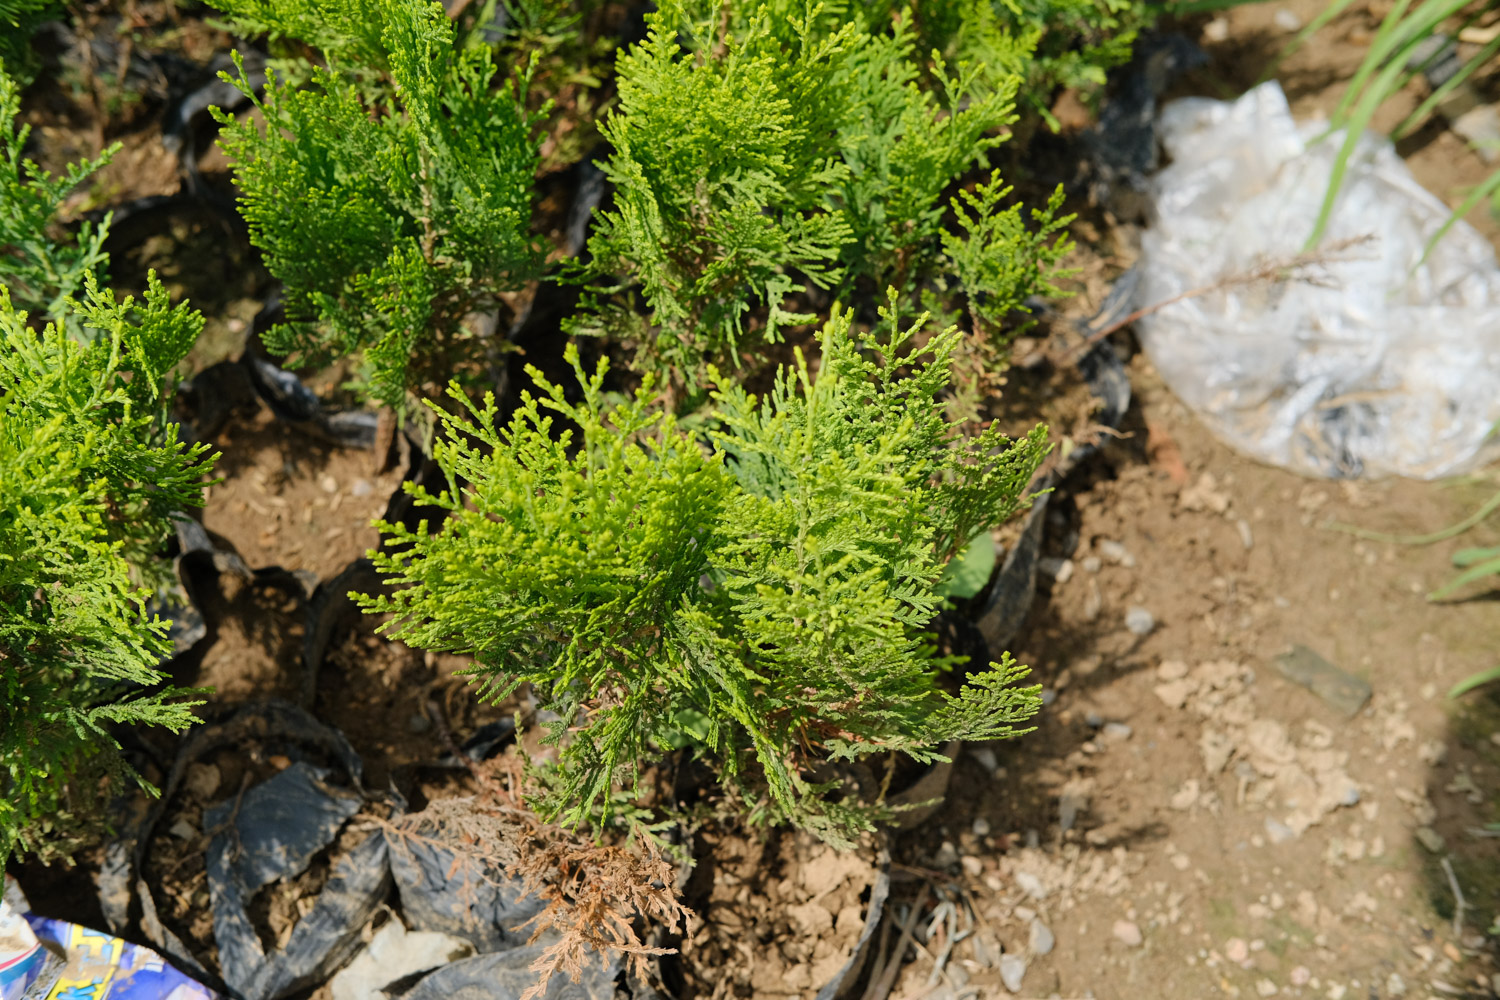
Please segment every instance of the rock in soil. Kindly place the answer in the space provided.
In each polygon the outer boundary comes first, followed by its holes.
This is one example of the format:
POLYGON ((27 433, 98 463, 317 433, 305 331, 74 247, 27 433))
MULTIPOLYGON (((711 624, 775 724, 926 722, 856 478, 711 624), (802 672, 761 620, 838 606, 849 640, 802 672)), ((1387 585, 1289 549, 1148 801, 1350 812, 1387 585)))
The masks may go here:
POLYGON ((1024 977, 1027 970, 1027 962, 1018 955, 1007 954, 1000 957, 999 970, 1002 983, 1012 994, 1021 992, 1024 977))
POLYGON ((1125 622, 1127 628, 1132 634, 1143 637, 1151 633, 1156 625, 1155 616, 1147 609, 1140 606, 1132 606, 1126 611, 1125 622))
POLYGON ((473 953, 473 947, 468 941, 445 934, 430 932, 408 932, 399 920, 392 919, 378 931, 365 949, 330 981, 332 1000, 364 1000, 382 995, 383 988, 397 980, 467 957, 473 953))
POLYGON ((1055 936, 1049 927, 1039 919, 1033 919, 1030 925, 1028 946, 1033 955, 1044 956, 1050 953, 1055 945, 1055 936))
POLYGON ((1340 669, 1306 646, 1297 645, 1290 652, 1277 657, 1275 663, 1279 672, 1287 678, 1307 688, 1347 718, 1353 718, 1371 698, 1372 688, 1367 682, 1340 669))

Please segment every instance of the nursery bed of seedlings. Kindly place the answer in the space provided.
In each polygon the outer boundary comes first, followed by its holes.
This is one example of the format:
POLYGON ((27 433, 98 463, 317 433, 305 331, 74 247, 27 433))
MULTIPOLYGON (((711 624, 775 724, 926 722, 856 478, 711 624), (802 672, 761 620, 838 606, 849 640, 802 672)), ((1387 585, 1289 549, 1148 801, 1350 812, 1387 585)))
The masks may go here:
MULTIPOLYGON (((1439 692, 1489 663, 1497 632, 1483 602, 1436 611, 1420 598, 1447 571, 1444 553, 1357 541, 1324 527, 1332 520, 1389 528, 1452 523, 1475 498, 1409 483, 1314 484, 1233 456, 1172 399, 1124 331, 1109 338, 1135 397, 1120 421, 1070 357, 1132 259, 1133 226, 1073 198, 1072 297, 1004 351, 1012 365, 983 398, 978 414, 1016 436, 1042 420, 1054 441, 1100 449, 1067 465, 1029 537, 1024 515, 992 531, 1004 554, 1038 539, 1034 599, 1003 641, 1045 689, 1036 731, 1017 741, 960 744, 953 765, 892 767, 891 790, 913 803, 943 797, 839 851, 804 830, 751 827, 712 795, 713 774, 682 752, 644 768, 638 805, 698 801, 691 827, 675 826, 677 894, 693 915, 644 941, 678 953, 584 979, 583 994, 700 997, 972 997, 1492 996, 1493 943, 1479 933, 1500 908, 1500 841, 1473 833, 1498 819, 1500 706, 1491 695, 1453 709, 1439 692), (1278 671, 1278 655, 1303 644, 1370 685, 1370 702, 1353 719, 1278 671), (1311 796, 1301 823, 1268 822, 1265 802, 1292 789, 1311 796)), ((404 480, 439 485, 419 428, 403 432, 348 391, 345 364, 299 372, 325 413, 307 419, 292 383, 277 383, 260 333, 276 288, 221 198, 231 182, 224 155, 202 142, 190 182, 213 194, 164 207, 141 199, 180 196, 186 183, 161 139, 179 90, 166 78, 122 101, 101 66, 143 62, 116 41, 93 64, 62 59, 27 96, 39 158, 55 168, 120 135, 126 147, 72 212, 137 205, 115 228, 110 276, 119 291, 143 289, 148 266, 206 315, 206 328, 184 364, 188 381, 178 416, 221 454, 200 515, 202 536, 177 535, 178 569, 204 632, 169 668, 175 685, 210 687, 201 742, 146 729, 125 738, 128 757, 165 796, 123 809, 114 846, 81 849, 74 867, 10 864, 37 911, 146 940, 210 979, 228 976, 210 890, 211 843, 263 785, 318 768, 313 784, 357 811, 292 871, 252 895, 244 911, 260 949, 283 950, 380 827, 400 890, 382 885, 342 956, 421 903, 400 873, 431 828, 382 826, 436 805, 431 822, 462 824, 442 809, 481 796, 517 794, 516 749, 548 755, 533 726, 511 740, 506 720, 536 721, 540 706, 523 692, 482 703, 461 673, 474 660, 389 640, 341 594, 378 585, 359 559, 381 543, 372 518, 416 523, 404 480), (146 920, 139 888, 122 903, 106 877, 123 843, 155 914, 146 920), (311 727, 253 717, 268 697, 305 709, 311 727)), ((1174 91, 1221 94, 1251 82, 1288 32, 1286 12, 1306 22, 1315 6, 1246 7, 1188 27, 1213 60, 1186 75, 1174 91)), ((1358 63, 1362 34, 1381 11, 1359 4, 1279 70, 1298 111, 1321 108, 1358 63)), ((570 83, 556 89, 564 108, 543 146, 535 229, 576 250, 577 172, 548 164, 593 130, 570 83)), ((1081 167, 1086 123, 1070 90, 1055 106, 1064 134, 1034 137, 1019 185, 1032 205, 1081 167)), ((174 39, 139 71, 180 58, 203 66, 228 48, 228 39, 195 16, 139 4, 125 14, 174 39)), ((1422 181, 1452 203, 1484 172, 1479 160, 1439 130, 1408 157, 1422 181)), ((999 587, 1031 585, 999 568, 994 584, 946 615, 944 652, 968 655, 999 587)), ((556 291, 529 279, 504 292, 498 313, 525 329, 528 306, 554 306, 556 291)), ((329 998, 336 961, 307 975, 284 995, 329 998)), ((563 371, 560 335, 524 354, 555 379, 563 371)), ((878 788, 883 774, 874 765, 837 776, 878 788)), ((626 366, 641 348, 611 343, 601 351, 626 366)), ((822 309, 813 294, 787 297, 788 309, 822 309)), ((446 875, 456 895, 465 876, 457 854, 446 875)), ((525 376, 513 357, 498 364, 509 380, 525 376)), ((634 14, 606 12, 618 34, 634 14)))

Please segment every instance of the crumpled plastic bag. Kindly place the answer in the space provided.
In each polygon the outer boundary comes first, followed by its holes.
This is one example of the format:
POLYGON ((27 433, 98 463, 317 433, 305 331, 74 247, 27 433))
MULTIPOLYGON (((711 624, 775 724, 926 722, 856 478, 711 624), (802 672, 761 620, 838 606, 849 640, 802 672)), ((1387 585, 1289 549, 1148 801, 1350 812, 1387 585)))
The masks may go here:
MULTIPOLYGON (((1449 215, 1449 208, 1416 182, 1387 139, 1366 133, 1356 146, 1320 250, 1329 257, 1314 270, 1318 280, 1235 282, 1148 314, 1135 325, 1141 342, 1168 385, 1225 442, 1249 456, 1307 475, 1331 478, 1402 476, 1433 479, 1462 471, 1494 455, 1485 442, 1500 416, 1500 273, 1492 245, 1465 222, 1456 224, 1421 263, 1424 247, 1449 215)), ((1313 144, 1323 125, 1296 125, 1280 87, 1272 81, 1231 102, 1192 98, 1171 103, 1161 113, 1157 132, 1173 162, 1152 180, 1154 223, 1143 235, 1136 306, 1145 307, 1276 263, 1294 260, 1313 228, 1342 138, 1339 132, 1313 144)))
POLYGON ((217 1000, 219 994, 182 974, 154 951, 72 923, 33 914, 17 886, 6 877, 0 905, 0 997, 4 1000, 84 1000, 217 1000))

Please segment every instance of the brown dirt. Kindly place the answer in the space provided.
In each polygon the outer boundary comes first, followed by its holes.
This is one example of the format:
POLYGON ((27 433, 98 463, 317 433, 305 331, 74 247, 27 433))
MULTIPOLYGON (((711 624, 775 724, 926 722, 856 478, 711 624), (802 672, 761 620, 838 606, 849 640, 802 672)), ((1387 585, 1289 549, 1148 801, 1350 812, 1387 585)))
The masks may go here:
POLYGON ((699 834, 700 861, 684 892, 686 903, 697 911, 689 941, 681 945, 680 967, 684 981, 677 995, 712 998, 747 996, 810 999, 836 976, 849 959, 865 926, 867 908, 876 874, 875 849, 869 844, 843 854, 807 834, 777 830, 763 836, 711 830, 699 834))
MULTIPOLYGON (((1474 840, 1462 830, 1494 815, 1447 792, 1452 775, 1432 767, 1442 745, 1465 742, 1440 692, 1489 661, 1500 627, 1484 601, 1435 608, 1421 597, 1447 574, 1447 551, 1372 544, 1326 528, 1329 520, 1408 530, 1449 523, 1469 510, 1479 487, 1448 493, 1423 483, 1317 484, 1240 458, 1212 440, 1137 357, 1131 368, 1144 422, 1175 443, 1189 481, 1175 484, 1170 466, 1146 458, 1144 427, 1111 449, 1092 481, 1077 484, 1053 537, 1078 537, 1075 549, 1048 553, 1072 565, 1043 592, 1015 652, 1057 696, 1030 737, 961 758, 938 826, 908 838, 906 860, 955 872, 1001 943, 1024 956, 1033 917, 1054 932, 1057 950, 1032 960, 1024 994, 1098 997, 1250 995, 1262 980, 1310 997, 1343 985, 1355 996, 1374 983, 1384 997, 1391 972, 1414 984, 1432 979, 1462 985, 1467 972, 1443 963, 1443 944, 1462 948, 1439 911, 1448 889, 1431 882, 1435 859, 1412 840, 1416 826, 1437 823, 1456 855, 1481 868, 1500 862, 1495 840, 1474 840), (1351 722, 1276 673, 1271 659, 1294 643, 1305 643, 1374 686, 1373 704, 1351 722), (1316 780, 1341 792, 1344 774, 1358 787, 1359 804, 1325 809, 1316 780), (1133 604, 1150 609, 1158 626, 1143 640, 1124 629, 1123 614, 1133 604), (1310 826, 1286 842, 1274 842, 1266 820, 1310 826), (1133 566, 1111 563, 1107 542, 1122 544, 1133 566), (1182 691, 1167 685, 1181 670, 1189 673, 1182 691), (1063 811, 1077 813, 1070 830, 1060 828, 1063 811), (1216 744, 1231 757, 1205 760, 1216 744)), ((1487 730, 1473 732, 1446 767, 1464 766, 1483 785, 1473 754, 1494 754, 1487 730)), ((892 995, 915 995, 933 967, 919 959, 892 995)), ((987 968, 960 944, 953 976, 987 968)), ((1467 924, 1470 935, 1493 915, 1482 908, 1467 924)))
MULTIPOLYGON (((1428 532, 1466 516, 1495 490, 1493 474, 1447 484, 1312 482, 1241 458, 1213 439, 1165 388, 1144 356, 1129 366, 1137 398, 1124 439, 1066 484, 1051 516, 1047 553, 1063 571, 1045 582, 1027 628, 1013 646, 1054 696, 1035 733, 1009 745, 970 748, 957 764, 948 801, 934 824, 906 838, 898 852, 916 881, 947 888, 965 900, 968 936, 935 975, 943 930, 909 961, 890 997, 1002 997, 1000 949, 1026 963, 1021 995, 1107 998, 1495 996, 1494 952, 1481 933, 1500 912, 1500 842, 1485 827, 1500 819, 1500 698, 1488 691, 1451 703, 1442 693, 1470 673, 1492 666, 1500 625, 1482 585, 1471 600, 1435 605, 1423 596, 1452 575, 1449 556, 1459 546, 1495 545, 1500 528, 1486 523, 1455 542, 1420 548, 1364 540, 1330 529, 1330 521, 1404 534, 1428 532), (1374 687, 1371 704, 1351 721, 1278 673, 1272 660, 1294 644, 1305 644, 1374 687), (1158 625, 1143 639, 1124 628, 1124 612, 1135 604, 1150 609, 1158 625), (1469 906, 1457 928, 1445 857, 1469 906), (1131 565, 1113 562, 1121 544, 1131 565)), ((1241 7, 1226 13, 1227 41, 1202 40, 1215 62, 1183 83, 1178 92, 1232 98, 1251 84, 1289 36, 1284 10, 1306 24, 1322 4, 1294 2, 1241 7)), ((1359 5, 1282 65, 1279 75, 1298 117, 1330 112, 1362 56, 1376 18, 1359 5)), ((1481 160, 1446 128, 1429 125, 1399 147, 1421 183, 1452 205, 1489 172, 1481 160)), ((1130 231, 1081 232, 1087 290, 1129 258, 1130 231)), ((1390 128, 1424 95, 1415 83, 1375 121, 1390 128)), ((1482 206, 1468 220, 1495 241, 1500 229, 1482 206)))
POLYGON ((399 469, 378 471, 372 452, 329 446, 273 418, 263 406, 251 420, 232 423, 213 443, 222 453, 215 470, 224 481, 210 488, 203 517, 205 528, 230 543, 252 568, 276 564, 288 570, 309 570, 320 580, 330 578, 378 544, 379 534, 369 523, 384 514, 389 497, 398 489, 402 477, 399 469))

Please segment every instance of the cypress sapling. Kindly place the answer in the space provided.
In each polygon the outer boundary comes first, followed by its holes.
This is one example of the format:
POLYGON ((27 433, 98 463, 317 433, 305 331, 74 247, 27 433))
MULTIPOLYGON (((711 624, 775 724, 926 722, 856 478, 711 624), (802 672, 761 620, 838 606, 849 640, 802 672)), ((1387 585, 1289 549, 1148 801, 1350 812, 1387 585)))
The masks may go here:
POLYGON ((548 738, 562 747, 540 813, 571 823, 608 821, 616 789, 633 792, 646 761, 686 738, 711 760, 757 815, 786 819, 840 845, 873 822, 870 807, 839 800, 810 776, 820 764, 898 750, 921 762, 942 759, 932 748, 954 738, 990 740, 1012 736, 1039 705, 1037 689, 1012 686, 1026 672, 1008 657, 972 675, 956 695, 941 690, 937 675, 951 664, 935 653, 923 631, 943 601, 935 588, 946 564, 974 535, 1025 506, 1024 489, 1047 450, 1044 427, 1012 442, 994 429, 963 439, 946 419, 941 401, 960 334, 951 329, 914 348, 917 324, 901 326, 893 292, 880 337, 855 335, 848 312, 836 311, 822 332, 822 361, 816 378, 800 354, 763 400, 727 384, 714 392, 717 425, 707 442, 687 435, 652 397, 651 381, 617 406, 604 402, 604 363, 591 376, 579 370, 584 396, 577 405, 533 371, 539 388, 502 428, 492 396, 477 406, 454 388, 460 414, 442 412, 434 456, 449 480, 437 497, 410 486, 419 501, 448 511, 439 534, 382 523, 388 551, 373 558, 396 590, 389 596, 353 595, 367 611, 393 614, 383 629, 413 646, 475 655, 481 695, 497 700, 528 683, 540 706, 560 717, 548 738))

